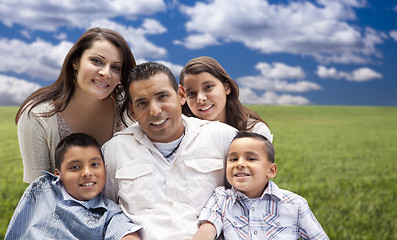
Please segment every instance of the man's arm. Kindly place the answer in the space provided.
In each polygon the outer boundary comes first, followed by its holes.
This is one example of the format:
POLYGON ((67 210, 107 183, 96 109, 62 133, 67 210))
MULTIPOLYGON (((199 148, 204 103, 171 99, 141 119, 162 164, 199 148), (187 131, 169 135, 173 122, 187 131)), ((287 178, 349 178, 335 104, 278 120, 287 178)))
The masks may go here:
POLYGON ((216 228, 215 227, 212 223, 208 221, 204 221, 200 226, 198 230, 193 237, 193 239, 191 240, 214 240, 217 234, 216 228))

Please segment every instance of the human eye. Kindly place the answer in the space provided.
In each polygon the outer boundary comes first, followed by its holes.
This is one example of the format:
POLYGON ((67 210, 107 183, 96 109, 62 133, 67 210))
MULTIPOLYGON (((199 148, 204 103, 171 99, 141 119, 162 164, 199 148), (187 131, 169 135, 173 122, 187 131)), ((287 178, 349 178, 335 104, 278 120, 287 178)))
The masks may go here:
POLYGON ((138 107, 142 107, 146 104, 145 103, 144 101, 139 101, 141 102, 137 102, 136 105, 138 107))
POLYGON ((187 97, 190 98, 196 97, 194 96, 196 95, 194 91, 191 91, 187 93, 187 97))
POLYGON ((113 68, 113 70, 117 71, 115 72, 120 72, 121 70, 121 66, 117 65, 115 65, 111 68, 113 68))
POLYGON ((80 169, 81 168, 77 165, 72 165, 68 168, 73 171, 80 169))
POLYGON ((99 162, 95 162, 91 164, 93 165, 91 166, 95 167, 99 167, 101 164, 99 162))
POLYGON ((97 65, 103 64, 102 63, 101 59, 97 58, 98 57, 93 57, 92 59, 91 57, 91 62, 92 62, 97 65))
POLYGON ((163 93, 159 95, 159 99, 161 100, 165 100, 168 96, 168 94, 164 93, 163 93))
POLYGON ((208 84, 204 86, 204 89, 207 90, 207 91, 212 89, 215 85, 213 84, 208 84))
POLYGON ((230 162, 233 162, 237 161, 237 158, 235 157, 231 157, 227 160, 230 162))
POLYGON ((255 161, 258 160, 254 157, 248 157, 247 160, 250 161, 255 161))

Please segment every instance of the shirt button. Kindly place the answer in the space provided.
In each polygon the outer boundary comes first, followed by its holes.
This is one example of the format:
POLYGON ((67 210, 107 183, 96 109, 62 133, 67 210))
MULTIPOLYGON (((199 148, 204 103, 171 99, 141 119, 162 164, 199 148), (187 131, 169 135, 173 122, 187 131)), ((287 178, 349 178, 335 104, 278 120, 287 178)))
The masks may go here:
POLYGON ((255 208, 253 207, 250 209, 253 211, 255 211, 255 208))
POLYGON ((257 235, 259 233, 256 231, 254 231, 254 235, 257 235))
POLYGON ((233 226, 234 224, 236 227, 237 223, 238 222, 233 222, 233 226))
POLYGON ((59 219, 59 215, 55 214, 54 217, 55 219, 59 219))

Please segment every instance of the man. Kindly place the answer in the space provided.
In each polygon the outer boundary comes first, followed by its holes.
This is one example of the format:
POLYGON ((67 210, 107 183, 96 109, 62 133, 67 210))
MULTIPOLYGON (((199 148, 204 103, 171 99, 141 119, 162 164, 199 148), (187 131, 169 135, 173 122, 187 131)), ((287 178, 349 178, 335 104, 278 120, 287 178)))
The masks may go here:
POLYGON ((229 144, 236 133, 235 129, 225 124, 186 117, 181 114, 181 107, 185 102, 185 91, 182 86, 178 86, 175 78, 171 71, 162 64, 150 62, 139 65, 132 70, 126 89, 127 99, 132 117, 139 122, 118 133, 107 143, 103 147, 107 171, 107 180, 105 188, 105 195, 120 204, 123 210, 134 222, 144 227, 140 232, 142 239, 184 239, 191 238, 197 230, 197 220, 201 210, 216 187, 223 184, 224 178, 224 160, 227 154, 229 144))

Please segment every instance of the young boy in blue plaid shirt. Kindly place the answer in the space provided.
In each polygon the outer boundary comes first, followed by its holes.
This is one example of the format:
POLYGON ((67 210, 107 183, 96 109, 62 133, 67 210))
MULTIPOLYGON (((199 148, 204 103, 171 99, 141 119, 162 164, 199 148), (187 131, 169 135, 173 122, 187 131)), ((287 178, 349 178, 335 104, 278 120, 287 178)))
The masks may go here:
POLYGON ((273 145, 262 135, 250 132, 239 132, 233 140, 230 146, 226 163, 226 176, 228 183, 232 186, 229 190, 222 186, 217 188, 205 206, 199 218, 200 227, 193 239, 214 239, 223 234, 225 240, 268 239, 329 239, 310 209, 306 200, 300 196, 289 191, 280 189, 269 179, 276 176, 277 167, 274 161, 275 156, 273 145))
POLYGON ((141 227, 133 223, 123 213, 120 207, 112 201, 101 196, 101 192, 104 187, 106 179, 103 157, 100 146, 93 137, 80 133, 73 133, 62 140, 58 145, 55 152, 55 176, 49 173, 36 179, 25 191, 14 213, 7 230, 5 239, 110 239, 136 240, 140 238, 137 231, 141 227))

